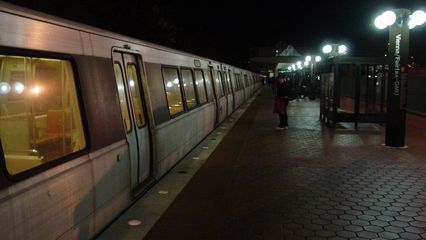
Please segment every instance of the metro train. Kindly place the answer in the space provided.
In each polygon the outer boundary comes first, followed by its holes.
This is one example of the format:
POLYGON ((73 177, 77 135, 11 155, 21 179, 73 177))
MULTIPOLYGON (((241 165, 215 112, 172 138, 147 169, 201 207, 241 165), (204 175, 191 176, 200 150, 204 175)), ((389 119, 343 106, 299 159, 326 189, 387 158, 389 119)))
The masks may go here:
POLYGON ((1 147, 0 174, 0 239, 84 239, 91 238, 106 226, 178 162, 261 87, 260 75, 224 63, 51 16, 0 1, 0 125, 1 147))

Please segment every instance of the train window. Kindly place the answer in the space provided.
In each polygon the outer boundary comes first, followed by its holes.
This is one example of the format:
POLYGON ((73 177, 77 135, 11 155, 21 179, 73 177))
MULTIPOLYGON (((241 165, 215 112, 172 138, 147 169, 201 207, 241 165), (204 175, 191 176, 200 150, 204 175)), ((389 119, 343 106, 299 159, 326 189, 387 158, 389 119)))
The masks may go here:
POLYGON ((217 71, 215 83, 215 88, 217 92, 217 93, 219 96, 220 97, 224 96, 224 91, 222 83, 222 79, 221 72, 219 71, 217 71))
POLYGON ((114 67, 115 77, 117 83, 117 87, 120 104, 121 112, 125 129, 128 133, 131 129, 131 125, 129 112, 127 102, 125 90, 123 74, 121 66, 119 63, 114 63, 114 67))
POLYGON ((55 160, 86 148, 86 143, 82 123, 72 67, 70 62, 66 60, 0 55, 0 136, 6 167, 9 174, 14 175, 55 160))
POLYGON ((185 95, 186 99, 186 102, 188 109, 191 109, 197 106, 197 102, 195 88, 193 78, 192 71, 187 69, 182 69, 181 71, 183 84, 184 88, 185 95))
POLYGON ((162 68, 163 77, 166 93, 166 95, 168 103, 168 107, 170 115, 172 116, 184 111, 184 107, 183 105, 181 88, 179 78, 178 70, 175 68, 162 68))
POLYGON ((140 128, 144 126, 145 124, 145 119, 143 110, 142 106, 142 102, 139 85, 140 81, 136 66, 132 63, 133 64, 128 64, 127 68, 128 82, 129 90, 133 101, 132 102, 134 110, 134 116, 136 120, 137 126, 140 128))
POLYGON ((212 77, 212 71, 209 69, 207 74, 205 76, 205 80, 207 93, 207 97, 209 101, 213 100, 214 98, 214 96, 212 82, 211 75, 212 77))
POLYGON ((202 71, 200 70, 195 70, 194 73, 195 73, 196 85, 199 98, 200 104, 207 102, 207 97, 206 93, 205 82, 202 71))

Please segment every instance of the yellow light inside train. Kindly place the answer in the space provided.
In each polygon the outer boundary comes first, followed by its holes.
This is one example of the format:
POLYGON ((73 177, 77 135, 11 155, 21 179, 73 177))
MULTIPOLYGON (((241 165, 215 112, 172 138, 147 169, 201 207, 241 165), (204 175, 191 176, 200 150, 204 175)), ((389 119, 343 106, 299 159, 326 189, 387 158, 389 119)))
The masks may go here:
POLYGON ((172 82, 168 81, 170 82, 167 82, 166 86, 169 88, 171 88, 173 86, 172 82))
POLYGON ((36 86, 32 88, 32 92, 34 95, 38 95, 41 91, 41 88, 38 86, 36 86))
POLYGON ((24 84, 20 82, 16 82, 14 85, 14 90, 16 94, 22 94, 25 88, 24 84))
POLYGON ((0 94, 7 94, 9 93, 11 89, 10 85, 6 82, 0 82, 0 94))
POLYGON ((135 83, 134 80, 130 80, 129 83, 130 87, 134 87, 135 83))

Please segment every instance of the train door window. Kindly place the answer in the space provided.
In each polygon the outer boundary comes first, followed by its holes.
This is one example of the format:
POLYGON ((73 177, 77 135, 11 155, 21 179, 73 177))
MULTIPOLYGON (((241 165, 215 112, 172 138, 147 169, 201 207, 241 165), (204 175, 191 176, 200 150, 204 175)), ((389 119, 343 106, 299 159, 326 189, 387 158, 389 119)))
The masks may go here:
POLYGON ((240 79, 240 74, 236 74, 237 87, 239 91, 240 90, 242 89, 240 79))
POLYGON ((228 76, 226 72, 223 72, 223 82, 225 90, 226 95, 230 94, 230 91, 229 80, 228 76))
POLYGON ((143 110, 142 105, 142 101, 140 91, 139 82, 140 84, 139 73, 138 75, 136 65, 132 63, 127 65, 127 71, 128 83, 130 94, 133 100, 132 103, 133 103, 134 113, 137 125, 140 128, 144 126, 145 126, 145 119, 143 110))
POLYGON ((245 87, 248 87, 249 85, 248 79, 247 75, 244 75, 244 81, 245 87))
POLYGON ((224 96, 224 91, 222 83, 222 79, 221 72, 219 71, 217 71, 215 83, 215 88, 218 93, 220 97, 224 96))
POLYGON ((244 80, 243 76, 244 78, 244 75, 241 75, 241 84, 244 90, 245 86, 245 84, 244 80))
POLYGON ((174 68, 171 68, 165 67, 163 68, 162 69, 163 79, 166 92, 166 94, 168 105, 169 112, 171 116, 173 116, 184 111, 184 107, 183 105, 181 88, 179 78, 178 69, 174 68))
POLYGON ((85 148, 86 144, 72 66, 68 60, 19 56, 0 55, 0 135, 6 169, 11 176, 53 161, 85 148))
POLYGON ((207 74, 205 74, 205 78, 206 88, 207 92, 206 93, 208 101, 212 101, 214 98, 213 88, 212 83, 211 74, 212 76, 212 72, 209 68, 207 71, 207 74))
POLYGON ((200 104, 207 102, 206 90, 205 81, 203 76, 203 72, 200 70, 196 70, 194 71, 195 75, 195 78, 197 90, 199 98, 200 104))
POLYGON ((182 78, 184 89, 186 100, 186 102, 188 109, 191 109, 197 106, 197 102, 195 88, 193 78, 192 71, 188 69, 183 69, 182 71, 181 69, 182 78))
POLYGON ((233 93, 231 92, 230 77, 228 74, 229 73, 224 72, 225 80, 228 93, 229 94, 233 93))
POLYGON ((124 81, 123 72, 120 64, 118 63, 114 63, 115 78, 117 83, 118 94, 120 103, 121 112, 125 128, 128 133, 131 129, 131 125, 129 112, 125 91, 124 81))
POLYGON ((230 69, 228 72, 228 84, 231 92, 234 92, 231 76, 232 76, 231 71, 230 69))

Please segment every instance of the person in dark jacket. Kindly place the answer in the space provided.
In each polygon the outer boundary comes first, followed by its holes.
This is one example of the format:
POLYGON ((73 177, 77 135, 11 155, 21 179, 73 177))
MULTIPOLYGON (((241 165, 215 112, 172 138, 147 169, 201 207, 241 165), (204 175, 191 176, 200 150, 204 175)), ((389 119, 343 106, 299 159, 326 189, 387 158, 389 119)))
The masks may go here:
POLYGON ((280 77, 277 83, 276 100, 274 112, 279 114, 279 124, 277 128, 278 129, 282 130, 283 129, 288 129, 288 124, 287 107, 290 97, 291 91, 288 79, 284 77, 280 77))

